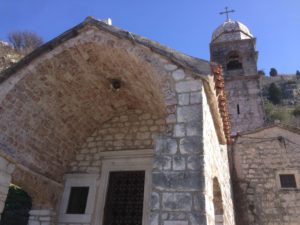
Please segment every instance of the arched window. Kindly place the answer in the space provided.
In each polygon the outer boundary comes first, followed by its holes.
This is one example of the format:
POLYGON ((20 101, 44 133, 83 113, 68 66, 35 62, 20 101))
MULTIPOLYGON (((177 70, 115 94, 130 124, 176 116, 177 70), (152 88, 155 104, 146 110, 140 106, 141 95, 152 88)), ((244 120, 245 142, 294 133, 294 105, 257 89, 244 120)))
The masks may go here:
POLYGON ((241 59, 238 53, 239 52, 233 51, 229 53, 227 59, 227 70, 235 70, 242 69, 243 67, 242 62, 241 64, 241 59))
POLYGON ((222 195, 218 179, 216 178, 214 178, 213 181, 213 202, 214 206, 215 220, 215 225, 223 225, 223 214, 224 214, 223 210, 223 206, 222 195))

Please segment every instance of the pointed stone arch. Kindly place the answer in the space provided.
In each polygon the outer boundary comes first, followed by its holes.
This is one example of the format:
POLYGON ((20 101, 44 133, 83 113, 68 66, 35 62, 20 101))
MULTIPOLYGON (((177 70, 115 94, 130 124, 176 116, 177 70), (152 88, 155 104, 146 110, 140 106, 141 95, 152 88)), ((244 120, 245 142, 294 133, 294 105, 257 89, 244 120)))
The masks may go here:
POLYGON ((215 178, 217 177, 213 178, 213 201, 214 209, 215 221, 215 225, 223 225, 223 218, 224 212, 223 205, 222 194, 219 182, 217 178, 215 178))

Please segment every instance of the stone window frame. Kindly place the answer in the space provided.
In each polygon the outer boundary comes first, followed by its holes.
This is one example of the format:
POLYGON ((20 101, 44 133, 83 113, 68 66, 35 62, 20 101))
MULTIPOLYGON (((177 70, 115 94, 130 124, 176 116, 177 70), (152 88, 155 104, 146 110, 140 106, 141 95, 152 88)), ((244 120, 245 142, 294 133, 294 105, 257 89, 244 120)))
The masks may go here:
POLYGON ((288 169, 286 170, 280 170, 276 171, 276 183, 277 187, 281 190, 299 190, 300 188, 300 174, 298 170, 292 169, 288 169), (281 186, 280 175, 286 175, 284 174, 288 175, 291 174, 295 176, 296 186, 297 187, 283 187, 281 186))
POLYGON ((95 200, 98 180, 99 178, 99 174, 66 174, 64 178, 65 178, 65 183, 64 190, 61 201, 59 213, 59 222, 62 223, 90 223, 92 220, 92 215, 94 207, 95 200), (72 187, 89 187, 89 191, 87 199, 86 207, 85 212, 84 214, 68 214, 66 213, 69 201, 70 193, 72 187))
POLYGON ((100 180, 100 184, 98 190, 98 195, 96 200, 95 215, 95 224, 103 225, 103 216, 108 185, 109 173, 112 171, 127 171, 144 170, 145 172, 144 200, 143 205, 143 214, 142 225, 148 225, 149 223, 150 203, 149 205, 150 200, 152 183, 151 177, 153 165, 153 150, 143 151, 146 155, 141 154, 135 157, 134 156, 134 152, 137 154, 141 153, 141 150, 134 151, 114 151, 110 153, 105 154, 106 158, 103 158, 102 165, 101 175, 100 180))

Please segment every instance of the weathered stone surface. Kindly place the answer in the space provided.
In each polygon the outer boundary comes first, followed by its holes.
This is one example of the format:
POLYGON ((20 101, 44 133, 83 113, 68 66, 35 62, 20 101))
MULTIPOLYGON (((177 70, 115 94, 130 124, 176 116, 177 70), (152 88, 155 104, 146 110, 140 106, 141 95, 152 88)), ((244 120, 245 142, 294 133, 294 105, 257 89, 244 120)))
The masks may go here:
POLYGON ((186 132, 185 131, 185 124, 176 124, 174 127, 174 136, 177 137, 184 137, 186 132))
POLYGON ((189 103, 189 98, 190 98, 188 93, 183 93, 185 94, 179 94, 178 97, 178 104, 181 105, 188 105, 189 103))
POLYGON ((151 210, 156 210, 160 208, 160 198, 159 193, 155 192, 152 192, 151 195, 151 210))
POLYGON ((162 214, 162 219, 165 220, 186 220, 187 218, 187 216, 185 212, 166 212, 162 214))
POLYGON ((186 106, 178 107, 177 110, 177 121, 180 122, 185 122, 200 121, 201 119, 201 106, 199 105, 192 105, 190 106, 186 106))
POLYGON ((190 122, 186 124, 186 132, 187 136, 201 136, 202 134, 203 126, 201 122, 190 122))
POLYGON ((159 214, 154 212, 151 212, 150 215, 149 222, 150 220, 150 225, 159 225, 159 214))
MULTIPOLYGON (((191 225, 205 225, 207 224, 205 215, 202 215, 197 212, 193 212, 189 214, 189 218, 191 223, 191 225)), ((213 225, 215 225, 214 223, 213 225)))
POLYGON ((196 93, 191 93, 190 96, 190 104, 196 104, 201 103, 202 96, 200 92, 194 92, 196 93))
POLYGON ((170 170, 171 168, 172 158, 169 156, 160 155, 156 157, 154 161, 154 169, 165 170, 170 170))
POLYGON ((188 225, 188 221, 181 221, 172 220, 168 221, 164 221, 164 225, 188 225))
POLYGON ((163 67, 168 71, 173 71, 177 69, 177 66, 173 64, 167 64, 163 67))
POLYGON ((196 154, 203 153, 203 147, 202 140, 200 136, 191 136, 193 137, 189 137, 181 138, 180 140, 179 149, 180 147, 180 152, 183 154, 196 154))
POLYGON ((153 172, 153 183, 157 189, 162 190, 180 191, 197 190, 203 188, 204 182, 201 173, 197 172, 164 172, 166 173, 153 172))
POLYGON ((179 155, 175 155, 173 158, 173 170, 185 170, 186 166, 186 162, 185 157, 179 155))
POLYGON ((178 146, 177 143, 176 139, 167 138, 161 137, 162 138, 157 138, 156 142, 156 146, 155 150, 156 154, 175 154, 177 151, 178 146))
POLYGON ((179 69, 181 70, 177 70, 172 73, 172 75, 175 81, 177 81, 181 80, 185 78, 185 74, 183 70, 179 69))
POLYGON ((191 193, 163 193, 162 200, 163 209, 169 211, 191 211, 192 205, 192 198, 190 194, 191 193))
POLYGON ((188 156, 187 161, 187 168, 191 170, 202 170, 204 168, 203 155, 191 155, 193 156, 188 156))
POLYGON ((201 81, 195 80, 191 81, 183 81, 176 83, 176 92, 181 93, 187 92, 200 91, 202 87, 201 81))
POLYGON ((193 203, 194 209, 195 211, 205 213, 205 198, 203 193, 199 192, 193 194, 193 203))
POLYGON ((300 195, 298 183, 299 179, 299 166, 300 154, 299 150, 300 142, 300 132, 296 133, 286 127, 272 126, 239 137, 234 146, 234 160, 236 179, 233 179, 233 188, 235 195, 235 204, 241 207, 236 211, 237 219, 247 224, 254 224, 254 223, 267 225, 276 224, 297 224, 300 220, 300 195), (281 188, 280 178, 279 174, 294 174, 297 184, 297 188, 291 188, 287 189, 281 188))

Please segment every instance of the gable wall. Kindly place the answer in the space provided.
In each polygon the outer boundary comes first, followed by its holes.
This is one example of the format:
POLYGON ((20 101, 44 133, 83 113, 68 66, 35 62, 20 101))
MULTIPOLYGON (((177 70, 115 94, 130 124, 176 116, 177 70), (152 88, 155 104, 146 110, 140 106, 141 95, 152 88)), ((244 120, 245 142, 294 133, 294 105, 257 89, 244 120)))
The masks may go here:
POLYGON ((300 138, 298 134, 277 127, 273 127, 251 134, 239 137, 233 149, 234 163, 234 175, 235 199, 237 219, 237 224, 243 225, 248 224, 257 224, 264 225, 279 224, 294 225, 299 224, 300 218, 300 199, 299 182, 297 189, 281 189, 277 179, 278 173, 283 172, 288 172, 295 173, 298 177, 300 173, 300 168, 299 164, 300 158, 300 138), (284 139, 277 139, 282 136, 284 139))

